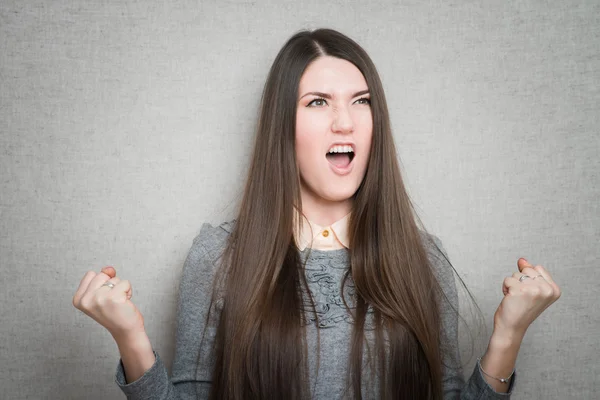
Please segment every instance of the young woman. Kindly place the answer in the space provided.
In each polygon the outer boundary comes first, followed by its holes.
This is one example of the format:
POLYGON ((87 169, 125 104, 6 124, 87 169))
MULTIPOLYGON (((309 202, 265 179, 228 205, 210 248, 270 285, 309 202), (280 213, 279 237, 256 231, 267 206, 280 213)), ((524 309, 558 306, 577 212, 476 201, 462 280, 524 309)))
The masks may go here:
POLYGON ((183 268, 179 297, 176 351, 171 378, 147 337, 142 316, 132 301, 131 283, 117 278, 115 268, 105 266, 100 273, 87 272, 73 298, 74 305, 105 327, 116 339, 121 356, 115 380, 129 399, 209 398, 214 399, 343 399, 347 398, 416 399, 508 399, 515 381, 514 367, 519 346, 528 327, 561 293, 548 271, 519 258, 517 272, 503 281, 504 297, 494 317, 494 328, 487 350, 466 382, 462 376, 457 337, 458 303, 453 269, 438 239, 417 225, 418 218, 406 193, 397 161, 383 87, 371 59, 358 44, 334 30, 323 29, 297 33, 283 46, 272 66, 264 88, 252 160, 237 219, 215 227, 205 224, 194 241, 183 268))

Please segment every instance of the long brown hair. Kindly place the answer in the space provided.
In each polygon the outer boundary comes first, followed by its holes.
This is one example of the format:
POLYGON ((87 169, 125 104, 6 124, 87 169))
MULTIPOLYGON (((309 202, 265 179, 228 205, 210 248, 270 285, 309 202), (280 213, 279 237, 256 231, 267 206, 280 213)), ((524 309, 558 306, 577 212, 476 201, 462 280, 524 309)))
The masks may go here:
POLYGON ((305 331, 302 326, 306 281, 299 253, 294 240, 294 207, 301 210, 299 174, 295 156, 295 124, 299 82, 307 66, 319 57, 328 55, 349 61, 361 71, 370 90, 373 124, 373 137, 368 165, 365 176, 355 195, 349 224, 350 244, 350 266, 344 280, 352 279, 356 288, 349 374, 353 396, 360 399, 363 386, 361 370, 364 352, 375 361, 382 399, 442 399, 442 358, 440 346, 441 319, 439 305, 441 290, 430 265, 413 207, 405 189, 398 164, 383 87, 373 62, 359 44, 341 33, 328 29, 298 32, 287 41, 274 60, 263 90, 252 158, 238 215, 224 252, 213 295, 212 309, 218 296, 221 300, 214 346, 214 366, 210 399, 306 399, 310 397, 308 379, 305 331), (365 318, 368 309, 372 309, 375 323, 375 344, 372 353, 364 345, 365 318))

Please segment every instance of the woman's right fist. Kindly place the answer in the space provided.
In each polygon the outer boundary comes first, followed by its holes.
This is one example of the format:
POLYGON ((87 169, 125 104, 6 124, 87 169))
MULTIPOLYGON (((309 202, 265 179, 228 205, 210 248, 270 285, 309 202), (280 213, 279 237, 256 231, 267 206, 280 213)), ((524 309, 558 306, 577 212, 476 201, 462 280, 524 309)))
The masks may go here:
POLYGON ((143 317, 131 300, 132 294, 132 288, 130 282, 116 277, 116 270, 112 267, 108 266, 103 268, 97 275, 94 271, 88 271, 84 276, 73 298, 73 305, 107 329, 116 340, 123 338, 134 337, 145 332, 143 317), (112 288, 103 285, 109 281, 116 286, 112 288))

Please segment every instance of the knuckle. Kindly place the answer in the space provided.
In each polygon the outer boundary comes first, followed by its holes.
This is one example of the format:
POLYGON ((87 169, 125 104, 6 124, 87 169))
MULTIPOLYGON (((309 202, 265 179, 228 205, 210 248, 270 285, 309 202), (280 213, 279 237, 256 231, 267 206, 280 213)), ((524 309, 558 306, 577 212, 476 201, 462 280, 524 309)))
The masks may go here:
POLYGON ((548 284, 547 287, 546 285, 542 291, 545 298, 550 298, 554 297, 554 291, 548 284))
POLYGON ((92 305, 92 301, 89 296, 83 296, 80 301, 79 304, 79 308, 86 311, 91 309, 92 305))
POLYGON ((95 303, 97 307, 101 308, 105 306, 107 301, 107 298, 104 296, 97 296, 96 299, 95 303))
POLYGON ((550 275, 548 271, 543 267, 541 266, 539 266, 535 269, 537 273, 550 275))
POLYGON ((558 287, 555 295, 555 298, 556 300, 560 298, 562 293, 561 289, 559 288, 558 287))

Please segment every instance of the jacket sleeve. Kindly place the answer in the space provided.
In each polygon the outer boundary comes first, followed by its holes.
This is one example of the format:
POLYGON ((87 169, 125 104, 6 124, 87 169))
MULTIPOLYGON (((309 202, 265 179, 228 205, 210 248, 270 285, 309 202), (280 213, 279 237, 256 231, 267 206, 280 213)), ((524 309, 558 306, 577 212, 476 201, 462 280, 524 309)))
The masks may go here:
POLYGON ((215 229, 206 223, 195 239, 184 264, 179 289, 177 314, 176 345, 171 378, 157 351, 153 349, 156 361, 140 378, 133 382, 126 383, 122 359, 117 366, 115 381, 128 399, 141 400, 192 399, 208 398, 211 382, 212 361, 211 350, 216 328, 212 322, 218 319, 212 315, 203 340, 202 336, 212 294, 212 286, 215 268, 215 259, 214 250, 219 247, 215 240, 215 229))
POLYGON ((516 381, 516 372, 511 376, 507 393, 496 392, 486 381, 477 362, 471 375, 465 383, 463 375, 459 349, 458 332, 458 308, 459 302, 453 270, 446 252, 439 238, 430 234, 430 239, 424 244, 428 251, 434 272, 438 279, 445 296, 441 302, 441 316, 442 320, 441 347, 443 358, 443 400, 457 399, 466 400, 509 399, 516 381))

